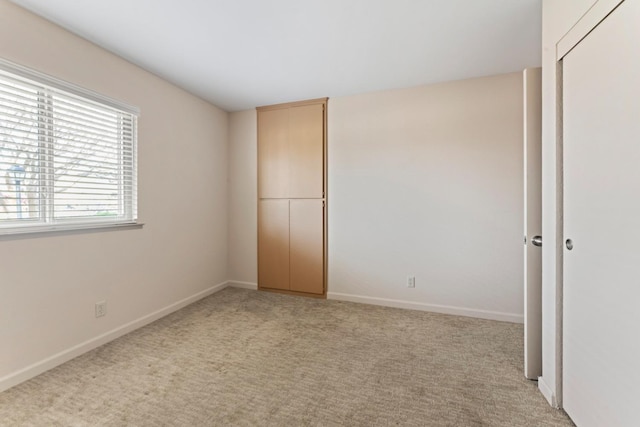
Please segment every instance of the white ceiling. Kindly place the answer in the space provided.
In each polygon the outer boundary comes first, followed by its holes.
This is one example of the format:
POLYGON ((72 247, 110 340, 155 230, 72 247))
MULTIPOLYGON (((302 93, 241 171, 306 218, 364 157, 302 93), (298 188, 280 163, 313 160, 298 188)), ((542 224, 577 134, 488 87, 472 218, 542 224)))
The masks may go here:
POLYGON ((18 4, 123 57, 228 111, 235 111, 282 102, 330 96, 338 96, 516 71, 541 64, 541 0, 12 0, 18 4))

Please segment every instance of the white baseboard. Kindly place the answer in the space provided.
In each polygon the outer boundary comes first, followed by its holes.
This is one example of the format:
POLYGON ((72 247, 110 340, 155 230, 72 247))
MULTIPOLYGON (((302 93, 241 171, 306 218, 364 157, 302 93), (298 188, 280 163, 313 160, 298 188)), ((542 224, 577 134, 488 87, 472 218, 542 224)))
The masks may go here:
POLYGON ((247 289, 252 290, 256 290, 259 288, 258 287, 257 283, 249 282, 237 281, 232 280, 228 281, 228 287, 247 289))
POLYGON ((66 362, 76 357, 148 324, 199 300, 224 289, 229 285, 228 281, 221 283, 172 304, 114 329, 42 360, 4 377, 0 378, 0 392, 32 378, 42 373, 66 362))
POLYGON ((550 405, 555 408, 559 408, 556 397, 552 390, 545 381, 542 376, 538 378, 538 388, 541 393, 545 398, 550 405))
POLYGON ((516 323, 524 323, 524 316, 520 314, 471 309, 462 307, 447 306, 390 299, 329 292, 326 297, 329 299, 377 305, 432 312, 478 318, 516 323))

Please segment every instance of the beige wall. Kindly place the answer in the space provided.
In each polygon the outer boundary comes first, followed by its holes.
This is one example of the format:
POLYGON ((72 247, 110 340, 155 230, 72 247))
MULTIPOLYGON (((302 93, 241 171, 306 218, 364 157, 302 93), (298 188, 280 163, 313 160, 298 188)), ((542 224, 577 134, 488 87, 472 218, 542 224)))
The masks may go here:
POLYGON ((227 276, 227 113, 4 0, 0 0, 0 57, 29 67, 139 107, 141 111, 139 125, 139 215, 145 225, 143 229, 0 240, 0 389, 63 359, 62 353, 108 338, 111 331, 126 329, 128 324, 224 282, 227 276), (94 317, 94 302, 107 299, 108 316, 98 319, 94 317))
POLYGON ((542 375, 538 386, 551 405, 561 406, 561 337, 562 251, 557 249, 562 246, 561 199, 561 165, 559 153, 561 147, 556 142, 557 123, 556 119, 557 109, 556 85, 557 79, 556 44, 595 2, 595 0, 543 0, 542 57, 543 72, 542 76, 543 120, 542 148, 543 236, 545 243, 543 247, 543 277, 542 298, 543 336, 542 375))
POLYGON ((522 322, 523 309, 522 260, 523 199, 522 162, 523 111, 522 72, 504 75, 331 99, 329 103, 329 193, 329 298, 335 298, 522 322), (406 287, 406 278, 410 275, 417 277, 415 290, 406 287))
MULTIPOLYGON (((522 160, 522 73, 505 75, 390 91, 330 99, 328 109, 328 245, 328 297, 516 321, 522 321, 523 307, 522 223, 523 219, 522 160), (406 289, 407 275, 416 275, 416 289, 406 289)), ((232 187, 230 261, 231 280, 256 283, 256 182, 255 177, 256 157, 255 112, 249 111, 231 114, 230 179, 232 187)))
POLYGON ((229 268, 229 276, 236 284, 255 288, 257 281, 257 115, 256 110, 249 110, 229 114, 229 268))

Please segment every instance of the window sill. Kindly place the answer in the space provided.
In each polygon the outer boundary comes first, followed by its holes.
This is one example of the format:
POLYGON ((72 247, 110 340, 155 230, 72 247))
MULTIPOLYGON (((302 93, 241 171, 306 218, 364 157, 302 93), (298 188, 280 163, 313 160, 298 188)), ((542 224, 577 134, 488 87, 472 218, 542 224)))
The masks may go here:
POLYGON ((39 226, 27 227, 16 229, 0 229, 0 241, 53 236, 60 235, 66 235, 83 234, 112 231, 136 229, 142 229, 145 223, 137 222, 135 223, 95 223, 67 225, 62 224, 47 226, 39 226))

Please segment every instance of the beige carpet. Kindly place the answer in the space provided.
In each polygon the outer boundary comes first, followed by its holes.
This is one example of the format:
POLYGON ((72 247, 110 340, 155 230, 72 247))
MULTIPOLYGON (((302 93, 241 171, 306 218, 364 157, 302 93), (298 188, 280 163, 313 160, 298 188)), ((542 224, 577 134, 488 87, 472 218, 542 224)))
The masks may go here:
POLYGON ((534 384, 522 377, 522 325, 333 301, 328 301, 228 288, 156 322, 71 361, 36 378, 0 394, 0 424, 4 426, 204 426, 252 425, 265 426, 572 426, 565 414, 548 406, 534 384))

